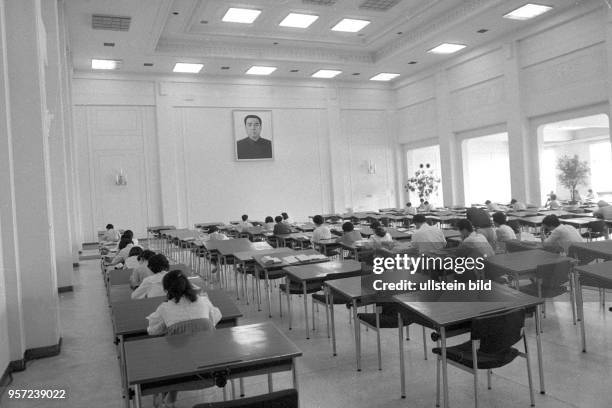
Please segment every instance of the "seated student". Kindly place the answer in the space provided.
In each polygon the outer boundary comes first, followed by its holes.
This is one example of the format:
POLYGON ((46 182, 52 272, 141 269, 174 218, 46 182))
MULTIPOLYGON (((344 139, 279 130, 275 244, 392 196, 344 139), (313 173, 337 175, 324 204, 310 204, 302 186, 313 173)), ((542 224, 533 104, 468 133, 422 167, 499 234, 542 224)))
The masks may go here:
POLYGON ((292 224, 292 220, 291 220, 286 212, 282 212, 281 215, 284 223, 288 224, 292 224))
POLYGON ((288 234, 292 233, 292 229, 291 228, 288 224, 283 221, 283 217, 279 215, 275 217, 275 220, 276 224, 274 225, 273 234, 276 235, 288 234))
POLYGON ((311 242, 315 243, 319 242, 323 240, 327 240, 332 238, 330 229, 327 226, 323 225, 324 223, 323 217, 320 215, 316 215, 313 217, 313 221, 316 226, 312 234, 311 242))
POLYGON ((430 212, 435 210, 435 206, 434 205, 429 203, 428 201, 424 201, 423 204, 426 212, 430 212))
POLYGON ((241 218, 241 222, 238 224, 236 228, 237 228, 238 232, 242 232, 249 228, 253 227, 253 225, 252 223, 248 221, 248 216, 247 214, 243 214, 241 218))
POLYGON ((550 201, 548 201, 548 208, 552 210, 556 210, 561 208, 561 205, 557 198, 556 194, 551 193, 550 196, 550 201))
POLYGON ((486 257, 495 255, 495 252, 485 236, 475 231, 471 222, 466 219, 458 220, 457 227, 463 239, 461 243, 458 247, 456 253, 457 256, 470 257, 476 258, 477 257, 486 257))
POLYGON ((416 247, 419 254, 427 253, 428 252, 441 249, 445 247, 447 243, 443 231, 439 228, 429 225, 426 221, 426 217, 422 214, 418 214, 413 217, 413 221, 417 229, 412 233, 411 241, 416 247))
POLYGON ((130 251, 134 245, 132 242, 132 240, 124 236, 121 239, 118 245, 118 252, 109 265, 110 266, 114 266, 125 261, 129 256, 130 251))
POLYGON ((409 215, 413 215, 417 214, 417 210, 416 208, 412 206, 411 202, 407 202, 406 204, 405 213, 409 215))
POLYGON ((149 297, 164 296, 164 290, 162 286, 162 279, 167 274, 170 267, 168 260, 163 254, 155 254, 148 260, 148 267, 154 275, 144 278, 138 287, 131 295, 131 299, 141 299, 149 297))
POLYGON ((132 230, 127 230, 122 234, 121 238, 126 237, 130 239, 135 246, 139 246, 138 239, 134 237, 134 234, 132 230))
POLYGON ((612 206, 605 201, 604 200, 600 200, 597 204, 599 208, 594 211, 593 212, 593 216, 599 218, 601 218, 607 220, 611 220, 612 218, 612 206))
POLYGON ((384 227, 380 226, 379 226, 375 229, 374 230, 374 234, 373 234, 369 237, 369 241, 374 244, 377 245, 388 242, 392 242, 393 240, 390 234, 386 231, 384 227))
POLYGON ((139 266, 139 263, 138 258, 143 251, 141 247, 135 246, 133 246, 130 250, 129 254, 124 263, 124 268, 127 269, 133 269, 139 266))
POLYGON ((500 207, 495 203, 491 202, 490 200, 486 200, 485 203, 486 206, 488 211, 493 212, 500 211, 500 207))
POLYGON ((492 227, 491 218, 486 210, 474 207, 472 207, 467 209, 466 213, 466 217, 471 223, 473 227, 479 233, 485 236, 492 248, 496 247, 496 240, 497 240, 495 232, 492 227))
POLYGON ((150 250, 144 250, 138 257, 139 265, 134 269, 130 278, 130 286, 133 290, 138 287, 146 277, 153 275, 153 273, 148 267, 148 260, 156 253, 150 250))
POLYGON ((426 211, 426 209, 425 200, 421 198, 420 200, 420 204, 417 208, 418 211, 426 211))
POLYGON ((518 224, 512 226, 512 229, 516 236, 517 240, 521 241, 532 242, 540 242, 540 239, 536 237, 532 234, 528 232, 524 231, 521 230, 518 224))
POLYGON ((584 241, 577 229, 569 225, 561 224, 557 216, 553 214, 546 216, 542 221, 542 235, 541 239, 543 243, 543 247, 548 250, 567 253, 572 243, 580 242, 584 241), (546 239, 545 236, 548 232, 550 234, 546 239))
MULTIPOLYGON (((213 226, 209 228, 208 233, 208 240, 228 240, 229 238, 224 234, 220 232, 218 227, 217 226, 213 226)), ((216 273, 218 269, 217 261, 216 257, 212 257, 211 256, 210 261, 213 266, 211 273, 216 273)))
MULTIPOLYGON (((208 319, 211 328, 215 327, 222 317, 220 309, 213 305, 207 296, 199 296, 194 289, 187 278, 178 270, 174 270, 166 273, 162 280, 162 285, 163 289, 166 293, 167 301, 161 303, 153 313, 147 316, 148 324, 147 330, 148 334, 153 335, 164 334, 172 325, 186 321, 197 319, 208 319)), ((159 394, 154 397, 154 405, 160 405, 159 399, 166 398, 163 402, 165 407, 174 407, 177 397, 178 391, 170 391, 162 396, 159 394)))
POLYGON ((588 202, 595 202, 597 199, 597 195, 592 189, 588 189, 587 196, 586 194, 585 201, 588 202))
POLYGON ((493 214, 493 221, 496 228, 495 230, 496 234, 497 242, 505 242, 511 240, 515 240, 517 239, 516 235, 512 229, 506 224, 507 220, 506 215, 502 212, 497 212, 493 214))
POLYGON ((116 242, 120 240, 120 235, 118 231, 114 229, 114 228, 113 224, 107 224, 106 226, 106 230, 102 238, 102 241, 112 242, 116 242))
POLYGON ((343 234, 339 241, 349 245, 353 244, 353 243, 362 239, 361 233, 355 230, 352 222, 348 221, 342 224, 343 234))
POLYGON ((522 211, 527 209, 527 208, 526 204, 517 200, 513 198, 510 203, 510 207, 515 211, 522 211))
POLYGON ((265 219, 264 229, 267 231, 271 231, 273 230, 275 225, 274 220, 271 216, 267 216, 265 219))

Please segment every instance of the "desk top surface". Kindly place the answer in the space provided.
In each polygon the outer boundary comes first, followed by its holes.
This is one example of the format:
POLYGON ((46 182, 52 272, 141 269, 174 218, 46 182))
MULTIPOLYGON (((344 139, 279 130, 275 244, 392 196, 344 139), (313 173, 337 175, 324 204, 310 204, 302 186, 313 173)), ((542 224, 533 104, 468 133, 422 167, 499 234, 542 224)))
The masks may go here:
POLYGON ((271 323, 260 323, 197 333, 190 335, 166 336, 132 341, 125 343, 125 355, 128 384, 137 384, 170 379, 198 373, 208 373, 229 368, 246 367, 267 362, 282 361, 302 355, 302 351, 271 323))
POLYGON ((361 263, 354 260, 337 260, 328 262, 305 265, 300 265, 290 266, 283 268, 286 274, 295 281, 320 281, 345 275, 350 276, 361 273, 361 263))
POLYGON ((389 270, 379 275, 375 274, 371 274, 367 275, 326 281, 325 285, 329 287, 332 291, 338 293, 347 298, 351 299, 358 299, 363 302, 372 301, 376 299, 388 298, 390 296, 399 292, 395 291, 392 293, 375 290, 373 286, 374 281, 379 280, 386 283, 395 283, 407 280, 414 282, 423 282, 428 279, 420 274, 412 274, 408 271, 404 270, 399 271, 395 270, 389 270))
POLYGON ((593 222, 602 220, 594 217, 576 217, 574 218, 560 219, 560 223, 579 225, 584 225, 593 222))
POLYGON ((602 241, 594 241, 588 242, 572 243, 570 248, 575 247, 579 248, 581 251, 585 251, 593 253, 597 255, 612 256, 612 240, 604 240, 602 241))
POLYGON ((581 275, 585 275, 592 278, 603 281, 612 282, 612 261, 608 261, 606 262, 594 263, 589 265, 579 266, 575 267, 575 271, 580 273, 581 275))
POLYGON ((238 252, 234 253, 234 258, 239 261, 244 262, 253 260, 253 256, 258 255, 272 255, 276 256, 276 254, 282 253, 286 253, 294 250, 290 248, 283 248, 258 249, 251 250, 238 252))
POLYGON ((262 258, 267 255, 263 254, 253 255, 253 260, 263 269, 280 269, 284 268, 288 266, 293 266, 323 262, 328 262, 330 258, 327 258, 299 263, 289 264, 282 259, 287 256, 306 255, 311 255, 320 254, 319 252, 313 249, 302 250, 298 251, 291 249, 285 248, 285 250, 272 255, 274 257, 281 259, 282 263, 267 264, 262 261, 262 258))
POLYGON ((147 230, 151 232, 158 232, 162 230, 166 230, 175 229, 175 226, 173 225, 166 225, 164 226, 153 226, 147 227, 147 230))
POLYGON ((545 217, 546 216, 535 215, 537 216, 530 216, 520 217, 519 220, 520 222, 532 224, 536 225, 537 224, 542 224, 542 222, 545 217))
POLYGON ((256 248, 249 239, 245 238, 237 238, 239 239, 219 240, 214 240, 204 241, 203 245, 208 251, 215 250, 225 255, 235 252, 239 252, 253 250, 256 248))
MULTIPOLYGON (((116 335, 122 335, 142 333, 146 333, 148 322, 145 317, 153 313, 160 304, 167 300, 165 297, 155 297, 136 300, 128 300, 111 302, 111 306, 113 318, 113 328, 116 335)), ((233 320, 242 316, 242 314, 236 305, 225 292, 218 290, 208 290, 206 292, 212 304, 220 309, 222 317, 221 321, 233 320)))
POLYGON ((486 264, 495 266, 517 274, 535 272, 536 268, 541 265, 545 265, 565 261, 571 260, 571 258, 565 257, 555 253, 539 249, 528 249, 530 250, 494 255, 485 259, 486 264))
POLYGON ((202 228, 214 226, 221 226, 225 223, 218 221, 214 222, 208 222, 198 223, 194 224, 194 227, 197 228, 202 228))
POLYGON ((468 291, 454 292, 450 291, 424 292, 417 292, 402 294, 394 296, 394 300, 408 310, 427 320, 437 327, 445 326, 470 320, 474 318, 508 311, 520 308, 528 308, 543 303, 542 299, 525 294, 501 285, 493 283, 491 291, 468 291))

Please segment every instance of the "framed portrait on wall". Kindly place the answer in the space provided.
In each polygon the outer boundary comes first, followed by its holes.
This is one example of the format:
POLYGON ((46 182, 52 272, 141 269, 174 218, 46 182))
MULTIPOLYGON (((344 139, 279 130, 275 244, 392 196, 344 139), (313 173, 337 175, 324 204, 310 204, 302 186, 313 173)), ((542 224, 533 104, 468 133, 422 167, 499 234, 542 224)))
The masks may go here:
POLYGON ((261 111, 241 110, 234 110, 233 113, 235 156, 237 161, 268 160, 273 160, 272 112, 268 110, 261 111))

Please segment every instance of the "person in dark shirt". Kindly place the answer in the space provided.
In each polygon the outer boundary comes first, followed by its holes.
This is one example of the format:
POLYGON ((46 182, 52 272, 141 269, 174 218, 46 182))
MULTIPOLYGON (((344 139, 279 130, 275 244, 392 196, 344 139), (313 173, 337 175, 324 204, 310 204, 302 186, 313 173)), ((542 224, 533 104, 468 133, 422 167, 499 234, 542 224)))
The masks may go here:
POLYGON ((275 235, 289 234, 292 233, 291 227, 287 224, 283 222, 283 220, 282 216, 276 216, 275 219, 276 225, 274 226, 273 233, 275 235))
POLYGON ((239 160, 250 159, 272 159, 272 144, 270 140, 260 137, 262 125, 262 121, 260 117, 255 115, 247 115, 244 120, 247 137, 238 141, 236 144, 237 150, 237 157, 239 160))

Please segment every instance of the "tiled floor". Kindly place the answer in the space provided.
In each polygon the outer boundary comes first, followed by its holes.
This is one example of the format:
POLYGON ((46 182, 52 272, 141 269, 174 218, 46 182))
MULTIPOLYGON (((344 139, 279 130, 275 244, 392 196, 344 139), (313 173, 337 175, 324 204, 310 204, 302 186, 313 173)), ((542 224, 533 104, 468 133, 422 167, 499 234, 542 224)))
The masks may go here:
MULTIPOLYGON (((397 339, 395 330, 383 330, 383 371, 377 371, 375 332, 362 330, 363 372, 355 372, 352 330, 345 307, 336 306, 337 331, 339 348, 337 357, 331 357, 331 343, 325 333, 325 315, 322 308, 317 316, 318 330, 306 341, 301 324, 303 314, 301 299, 294 299, 294 330, 287 330, 287 320, 278 318, 278 301, 274 292, 274 322, 305 352, 299 363, 298 370, 301 407, 333 408, 338 407, 435 407, 435 358, 424 361, 420 328, 412 328, 412 340, 405 342, 408 399, 400 400, 397 339)), ((85 260, 74 274, 75 292, 62 295, 60 300, 63 344, 60 356, 30 362, 26 371, 14 375, 13 389, 67 389, 67 399, 54 401, 8 400, 6 392, 0 401, 2 408, 25 407, 122 407, 118 362, 113 342, 110 318, 98 261, 85 260)), ((611 376, 612 366, 612 314, 593 301, 585 305, 589 353, 580 352, 578 327, 572 324, 569 304, 562 300, 547 304, 548 317, 544 320, 544 354, 547 395, 536 394, 536 406, 550 408, 580 407, 591 408, 612 408, 611 376)), ((485 376, 481 375, 479 392, 482 407, 529 407, 529 400, 524 359, 518 359, 510 365, 494 372, 493 390, 487 390, 485 376)), ((472 375, 449 367, 451 407, 473 407, 472 375)), ((217 388, 203 391, 179 393, 178 407, 189 407, 198 402, 222 399, 222 394, 217 388)), ((269 320, 263 312, 257 312, 256 307, 237 301, 244 314, 242 324, 269 320)), ((246 380, 247 396, 265 392, 267 388, 265 376, 246 380)), ((290 387, 290 373, 274 374, 275 389, 290 387)), ((530 319, 527 324, 530 350, 535 354, 534 322, 530 319)), ((537 365, 534 357, 531 365, 537 387, 537 365)), ((150 397, 144 399, 145 406, 152 406, 150 397)), ((588 298, 596 300, 592 292, 588 298)), ((434 345, 429 339, 428 349, 434 345)))

